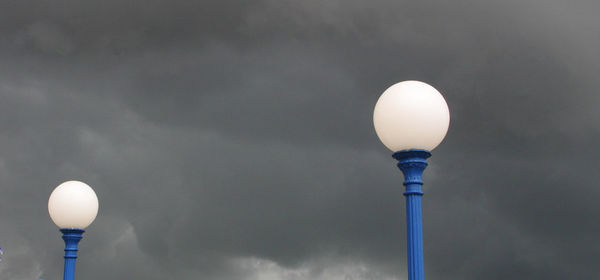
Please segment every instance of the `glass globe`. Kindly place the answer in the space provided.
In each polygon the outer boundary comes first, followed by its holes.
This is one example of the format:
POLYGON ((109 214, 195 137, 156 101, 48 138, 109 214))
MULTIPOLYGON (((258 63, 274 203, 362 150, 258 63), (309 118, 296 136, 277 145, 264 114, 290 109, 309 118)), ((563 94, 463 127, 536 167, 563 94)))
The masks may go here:
POLYGON ((56 225, 62 229, 71 229, 75 228, 80 229, 84 229, 94 221, 98 211, 98 200, 96 195, 92 188, 83 182, 75 181, 67 181, 56 187, 49 197, 48 206, 48 210, 51 218, 56 225))
POLYGON ((405 81, 390 86, 380 97, 375 106, 373 118, 376 133, 385 146, 394 152, 410 149, 422 149, 431 151, 441 143, 447 132, 449 125, 449 110, 446 102, 442 95, 433 87, 423 82, 417 81, 405 81))

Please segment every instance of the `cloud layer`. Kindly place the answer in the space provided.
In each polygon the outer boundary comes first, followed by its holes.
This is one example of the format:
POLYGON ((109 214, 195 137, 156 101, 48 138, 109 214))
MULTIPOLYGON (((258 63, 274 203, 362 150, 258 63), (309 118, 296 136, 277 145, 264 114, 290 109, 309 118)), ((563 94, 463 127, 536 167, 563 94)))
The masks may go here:
POLYGON ((402 176, 372 128, 372 109, 380 93, 395 82, 411 79, 427 81, 444 93, 451 110, 451 126, 445 141, 435 150, 426 173, 424 209, 426 276, 433 279, 596 279, 600 274, 595 261, 600 255, 596 240, 600 212, 597 168, 600 115, 597 108, 600 62, 598 4, 593 1, 452 1, 422 1, 418 3, 379 0, 371 1, 153 1, 60 1, 8 1, 0 4, 0 150, 0 244, 5 254, 0 266, 0 279, 58 279, 62 272, 62 239, 47 214, 46 203, 51 190, 65 180, 78 179, 94 187, 100 201, 100 214, 83 238, 76 274, 87 279, 238 279, 243 280, 406 279, 405 236, 402 176))

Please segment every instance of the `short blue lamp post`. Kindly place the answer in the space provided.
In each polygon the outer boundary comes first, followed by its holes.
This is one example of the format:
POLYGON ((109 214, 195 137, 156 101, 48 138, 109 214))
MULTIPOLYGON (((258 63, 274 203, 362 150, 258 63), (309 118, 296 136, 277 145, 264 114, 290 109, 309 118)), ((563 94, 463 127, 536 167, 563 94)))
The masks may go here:
POLYGON ((422 174, 427 165, 426 159, 431 156, 430 151, 439 145, 447 133, 449 122, 449 112, 448 107, 442 95, 433 87, 425 83, 417 81, 405 81, 393 85, 381 95, 375 107, 374 114, 374 124, 376 132, 382 143, 394 152, 393 156, 398 162, 397 166, 401 169, 405 178, 404 182, 406 201, 408 268, 409 280, 424 280, 424 266, 422 216, 421 199, 423 194, 422 187, 422 174))
POLYGON ((75 280, 75 266, 77 255, 79 241, 81 240, 84 229, 92 223, 96 216, 98 211, 98 199, 93 189, 83 182, 75 181, 67 181, 56 187, 50 196, 48 204, 48 210, 51 218, 60 229, 65 245, 65 253, 64 280, 75 280))

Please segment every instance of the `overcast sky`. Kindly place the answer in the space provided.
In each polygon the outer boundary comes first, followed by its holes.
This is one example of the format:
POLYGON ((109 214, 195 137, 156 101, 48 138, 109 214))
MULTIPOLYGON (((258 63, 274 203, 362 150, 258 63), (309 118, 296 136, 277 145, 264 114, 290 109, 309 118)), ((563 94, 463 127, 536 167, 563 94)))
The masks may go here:
POLYGON ((547 0, 455 1, 328 0, 190 1, 186 0, 28 1, 5 0, 0 3, 0 245, 5 252, 0 271, 1 280, 62 279, 63 243, 47 212, 47 199, 56 185, 68 180, 82 180, 94 188, 100 200, 99 214, 82 239, 77 267, 78 280, 152 280, 406 280, 405 217, 402 176, 388 150, 377 139, 372 124, 372 109, 380 94, 389 86, 403 80, 423 80, 440 90, 450 106, 451 122, 447 138, 434 152, 425 174, 424 221, 426 279, 464 280, 529 279, 600 279, 599 167, 600 105, 600 2, 547 0))

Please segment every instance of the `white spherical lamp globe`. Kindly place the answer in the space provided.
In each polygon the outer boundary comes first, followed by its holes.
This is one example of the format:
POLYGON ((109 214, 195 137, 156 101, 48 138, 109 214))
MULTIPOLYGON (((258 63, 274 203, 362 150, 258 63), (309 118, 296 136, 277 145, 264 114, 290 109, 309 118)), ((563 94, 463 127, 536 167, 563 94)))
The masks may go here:
POLYGON ((376 104, 373 117, 376 133, 385 146, 394 152, 410 149, 422 149, 431 151, 440 144, 447 132, 450 118, 447 103, 441 94, 433 87, 423 82, 417 81, 404 81, 391 86, 381 95, 376 104))
POLYGON ((75 228, 80 229, 84 229, 94 221, 98 211, 98 200, 96 195, 92 188, 83 182, 77 181, 67 181, 56 187, 50 196, 48 204, 48 210, 51 218, 56 225, 62 229, 66 228, 71 229, 75 228))

